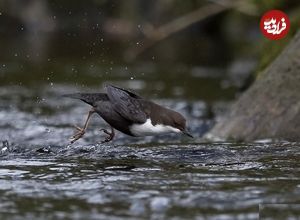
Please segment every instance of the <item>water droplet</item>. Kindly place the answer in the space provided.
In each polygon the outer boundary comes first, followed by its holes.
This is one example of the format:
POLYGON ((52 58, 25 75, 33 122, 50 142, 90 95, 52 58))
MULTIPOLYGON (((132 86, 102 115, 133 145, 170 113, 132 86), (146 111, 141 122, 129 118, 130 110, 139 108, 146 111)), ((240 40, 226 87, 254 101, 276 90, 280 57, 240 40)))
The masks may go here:
POLYGON ((102 42, 105 40, 102 38, 99 40, 102 42))
POLYGON ((16 53, 13 55, 16 57, 19 55, 16 53))
POLYGON ((56 16, 54 14, 53 19, 56 19, 56 16))
POLYGON ((50 86, 53 86, 55 84, 52 82, 51 81, 50 86))
POLYGON ((0 12, 0 17, 2 14, 2 12, 0 12))
POLYGON ((138 28, 141 28, 141 25, 139 23, 138 28))
POLYGON ((4 67, 6 67, 6 64, 1 65, 4 67))
POLYGON ((134 77, 130 77, 131 80, 134 80, 134 77))

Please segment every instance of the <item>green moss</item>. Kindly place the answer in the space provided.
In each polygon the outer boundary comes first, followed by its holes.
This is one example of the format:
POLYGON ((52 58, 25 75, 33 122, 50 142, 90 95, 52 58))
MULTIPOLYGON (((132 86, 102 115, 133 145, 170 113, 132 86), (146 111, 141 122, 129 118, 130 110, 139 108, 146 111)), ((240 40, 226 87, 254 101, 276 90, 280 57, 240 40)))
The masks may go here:
POLYGON ((299 30, 300 8, 297 8, 296 10, 291 13, 290 18, 291 23, 290 30, 287 36, 284 38, 276 41, 272 40, 265 39, 263 43, 262 42, 261 56, 258 67, 256 72, 256 76, 257 76, 263 72, 263 71, 272 61, 276 59, 276 58, 290 41, 298 30, 299 30))

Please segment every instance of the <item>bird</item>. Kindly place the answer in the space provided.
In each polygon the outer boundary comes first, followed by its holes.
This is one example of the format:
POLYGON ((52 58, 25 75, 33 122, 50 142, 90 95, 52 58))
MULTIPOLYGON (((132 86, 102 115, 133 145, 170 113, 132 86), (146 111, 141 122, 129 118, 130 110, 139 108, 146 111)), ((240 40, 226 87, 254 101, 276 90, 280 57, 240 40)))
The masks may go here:
POLYGON ((104 129, 100 129, 108 136, 100 143, 111 142, 115 136, 115 129, 127 135, 135 137, 151 136, 169 133, 180 133, 188 136, 192 138, 193 137, 188 131, 186 125, 186 119, 180 113, 157 104, 152 101, 145 99, 133 91, 118 87, 114 85, 109 84, 105 86, 106 93, 75 93, 62 95, 65 97, 76 99, 78 99, 90 105, 92 107, 89 111, 83 127, 75 126, 77 132, 70 138, 71 144, 83 137, 86 132, 91 116, 96 112, 110 127, 110 131, 104 129))

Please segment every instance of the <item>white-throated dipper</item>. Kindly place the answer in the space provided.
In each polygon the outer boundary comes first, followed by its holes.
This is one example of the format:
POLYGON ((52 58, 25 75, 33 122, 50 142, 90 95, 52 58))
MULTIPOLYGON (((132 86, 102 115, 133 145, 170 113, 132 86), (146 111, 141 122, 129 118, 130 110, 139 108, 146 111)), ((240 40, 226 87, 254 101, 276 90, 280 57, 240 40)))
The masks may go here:
POLYGON ((110 132, 104 129, 100 129, 109 136, 101 143, 110 141, 115 137, 114 128, 128 135, 137 137, 157 135, 160 134, 173 132, 178 133, 182 133, 190 137, 193 136, 186 131, 186 119, 179 113, 170 109, 168 109, 153 102, 143 99, 142 97, 131 91, 111 85, 106 86, 107 93, 77 93, 64 95, 63 96, 82 100, 93 107, 89 112, 83 128, 75 126, 78 132, 70 138, 72 144, 79 139, 85 134, 90 118, 93 113, 98 113, 110 126, 111 130, 110 132))

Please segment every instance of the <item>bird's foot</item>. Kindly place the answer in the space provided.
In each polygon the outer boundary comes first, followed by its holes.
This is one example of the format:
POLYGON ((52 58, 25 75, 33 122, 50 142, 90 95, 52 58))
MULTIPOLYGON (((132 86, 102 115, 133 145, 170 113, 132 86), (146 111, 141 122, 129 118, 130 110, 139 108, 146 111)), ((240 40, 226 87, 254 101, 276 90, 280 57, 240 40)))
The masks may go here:
POLYGON ((113 128, 111 132, 110 132, 105 129, 100 129, 101 132, 102 130, 105 134, 109 135, 107 136, 106 137, 102 142, 101 140, 101 144, 106 143, 112 141, 115 135, 114 130, 113 132, 113 128))
POLYGON ((77 131, 70 139, 72 145, 74 142, 75 142, 79 139, 83 137, 85 133, 85 129, 79 127, 75 125, 74 127, 75 127, 77 131))

